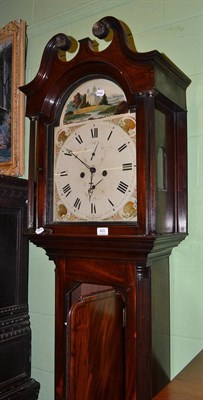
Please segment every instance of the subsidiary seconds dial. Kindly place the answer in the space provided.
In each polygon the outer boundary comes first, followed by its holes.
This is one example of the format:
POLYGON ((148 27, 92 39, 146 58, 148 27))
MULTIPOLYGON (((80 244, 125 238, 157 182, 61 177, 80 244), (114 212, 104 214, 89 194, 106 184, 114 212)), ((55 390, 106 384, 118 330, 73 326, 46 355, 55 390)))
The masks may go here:
MULTIPOLYGON (((136 185, 136 151, 135 138, 130 136, 121 126, 108 120, 93 120, 77 126, 68 136, 56 157, 55 166, 55 210, 61 207, 64 211, 63 215, 65 220, 78 221, 92 221, 115 220, 125 219, 124 207, 131 201, 135 201, 136 185)), ((57 220, 57 211, 54 219, 57 220)))

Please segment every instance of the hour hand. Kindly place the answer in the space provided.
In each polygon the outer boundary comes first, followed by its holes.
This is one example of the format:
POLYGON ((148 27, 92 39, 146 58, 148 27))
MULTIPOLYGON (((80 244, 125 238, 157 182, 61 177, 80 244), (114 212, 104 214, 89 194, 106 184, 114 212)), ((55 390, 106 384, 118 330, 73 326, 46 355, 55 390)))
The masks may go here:
POLYGON ((96 152, 99 142, 96 144, 96 145, 94 150, 91 156, 91 160, 90 158, 91 162, 94 156, 95 156, 96 152))
POLYGON ((91 195, 92 197, 93 192, 98 184, 102 182, 103 180, 104 179, 100 179, 97 183, 94 184, 92 181, 92 179, 90 183, 90 188, 88 189, 89 199, 90 201, 91 199, 91 195))

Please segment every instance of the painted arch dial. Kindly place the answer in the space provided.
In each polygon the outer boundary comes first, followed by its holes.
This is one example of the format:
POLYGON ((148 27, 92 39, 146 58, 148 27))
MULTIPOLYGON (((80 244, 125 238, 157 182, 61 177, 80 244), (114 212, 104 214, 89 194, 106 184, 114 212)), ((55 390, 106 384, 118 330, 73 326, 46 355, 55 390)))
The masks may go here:
MULTIPOLYGON (((135 137, 127 131, 121 123, 127 117, 121 116, 112 119, 87 121, 85 123, 79 124, 72 129, 68 129, 65 135, 65 139, 56 157, 55 168, 55 220, 74 221, 101 221, 105 220, 116 221, 134 219, 136 218, 136 150, 135 137)), ((134 119, 129 119, 132 125, 134 119)))

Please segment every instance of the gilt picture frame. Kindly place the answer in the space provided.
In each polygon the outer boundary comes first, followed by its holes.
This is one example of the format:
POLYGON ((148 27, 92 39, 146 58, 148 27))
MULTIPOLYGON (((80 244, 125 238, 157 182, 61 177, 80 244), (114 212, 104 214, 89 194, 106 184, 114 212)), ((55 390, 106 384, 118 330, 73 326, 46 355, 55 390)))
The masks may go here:
POLYGON ((26 41, 26 22, 22 20, 15 20, 10 22, 0 30, 0 175, 22 176, 24 172, 24 134, 25 106, 24 95, 19 89, 25 82, 25 63, 26 41))

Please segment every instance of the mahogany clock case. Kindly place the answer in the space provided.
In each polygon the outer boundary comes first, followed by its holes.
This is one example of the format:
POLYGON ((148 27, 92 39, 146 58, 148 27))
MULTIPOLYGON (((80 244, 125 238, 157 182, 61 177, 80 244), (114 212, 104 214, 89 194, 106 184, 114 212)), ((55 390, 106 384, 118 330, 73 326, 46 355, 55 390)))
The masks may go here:
POLYGON ((111 399, 116 379, 124 400, 149 400, 170 380, 170 317, 169 254, 187 236, 187 123, 186 90, 191 80, 164 55, 155 50, 142 54, 136 50, 131 33, 126 24, 113 17, 104 17, 93 26, 93 33, 97 39, 109 41, 109 46, 102 51, 98 50, 98 44, 88 38, 77 41, 63 34, 54 35, 45 47, 38 73, 30 83, 20 89, 27 95, 26 115, 30 120, 29 186, 28 223, 27 235, 32 242, 43 248, 56 265, 55 384, 55 400, 80 399, 76 383, 84 389, 82 396, 87 400, 95 400, 95 387, 100 386, 100 398, 111 399), (102 81, 116 86, 116 94, 122 92, 122 108, 100 120, 104 127, 113 122, 116 128, 115 146, 110 147, 111 129, 103 134, 97 114, 95 125, 87 117, 93 106, 98 112, 98 104, 91 104, 92 98, 103 96, 99 106, 106 113, 110 108, 106 101, 109 96, 102 85, 96 87, 88 98, 89 90, 82 94, 83 85, 102 81), (68 60, 68 52, 78 42, 78 50, 74 58, 68 60), (100 207, 100 197, 105 204, 103 216, 100 207), (92 342, 98 350, 96 359, 92 342), (119 203, 115 200, 114 193, 118 193, 119 203), (86 121, 78 120, 82 113, 86 121), (106 381, 104 365, 109 376, 106 381), (126 117, 130 120, 130 125, 125 123, 126 117), (110 334, 99 335, 100 331, 110 334), (106 153, 111 149, 111 157, 106 153), (109 212, 110 205, 115 208, 109 212), (121 157, 126 152, 126 159, 121 157), (114 366, 119 365, 119 372, 114 366), (117 159, 118 165, 112 163, 117 159), (84 367, 86 360, 89 366, 84 367))
POLYGON ((27 202, 28 186, 26 180, 12 177, 0 176, 0 400, 12 399, 19 400, 34 400, 38 398, 39 388, 39 383, 31 378, 31 333, 28 310, 28 239, 22 235, 27 225, 27 202))

